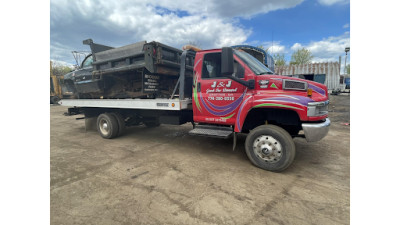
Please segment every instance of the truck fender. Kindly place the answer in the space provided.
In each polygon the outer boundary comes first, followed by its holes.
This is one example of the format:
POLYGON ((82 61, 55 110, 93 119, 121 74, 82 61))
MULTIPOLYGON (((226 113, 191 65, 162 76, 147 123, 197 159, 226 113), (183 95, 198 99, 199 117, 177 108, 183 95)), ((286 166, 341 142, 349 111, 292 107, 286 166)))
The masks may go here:
POLYGON ((253 105, 253 95, 247 95, 240 106, 236 119, 234 131, 237 132, 241 132, 243 125, 248 113, 252 107, 253 105))

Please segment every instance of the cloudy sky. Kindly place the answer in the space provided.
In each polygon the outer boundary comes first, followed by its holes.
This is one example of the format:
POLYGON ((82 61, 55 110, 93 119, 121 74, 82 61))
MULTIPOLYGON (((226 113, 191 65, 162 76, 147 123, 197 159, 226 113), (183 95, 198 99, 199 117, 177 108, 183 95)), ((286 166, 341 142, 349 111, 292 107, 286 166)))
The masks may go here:
POLYGON ((75 61, 70 51, 88 51, 89 47, 82 44, 82 40, 92 38, 94 42, 116 47, 133 43, 141 40, 152 41, 158 41, 179 48, 189 42, 196 43, 203 49, 242 44, 261 45, 269 49, 269 53, 284 53, 288 62, 293 51, 303 47, 310 49, 314 57, 314 62, 338 61, 339 56, 344 56, 344 48, 350 45, 350 5, 349 0, 257 0, 238 1, 218 0, 121 0, 117 1, 95 0, 70 1, 65 0, 50 0, 50 55, 51 59, 71 64, 75 61))

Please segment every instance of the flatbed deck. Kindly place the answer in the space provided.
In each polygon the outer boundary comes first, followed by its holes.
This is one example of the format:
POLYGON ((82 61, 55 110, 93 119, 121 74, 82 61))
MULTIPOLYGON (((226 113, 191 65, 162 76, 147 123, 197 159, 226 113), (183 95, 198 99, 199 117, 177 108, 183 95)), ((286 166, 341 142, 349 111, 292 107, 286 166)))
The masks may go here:
POLYGON ((191 99, 186 99, 182 100, 176 99, 171 99, 158 98, 154 99, 64 99, 59 102, 60 105, 74 107, 84 107, 107 108, 135 109, 161 110, 171 110, 175 111, 191 109, 192 101, 191 99))

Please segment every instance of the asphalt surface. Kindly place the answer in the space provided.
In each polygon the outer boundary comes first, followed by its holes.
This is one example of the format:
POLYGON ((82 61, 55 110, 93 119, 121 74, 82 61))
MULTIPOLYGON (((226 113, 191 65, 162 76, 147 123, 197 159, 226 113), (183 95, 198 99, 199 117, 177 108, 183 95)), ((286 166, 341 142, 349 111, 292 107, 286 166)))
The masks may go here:
POLYGON ((155 128, 140 126, 128 128, 125 135, 111 140, 103 139, 94 131, 85 131, 84 120, 76 120, 79 116, 63 116, 68 107, 54 105, 50 107, 51 131, 51 154, 50 163, 51 181, 50 194, 51 200, 50 215, 51 224, 280 224, 350 224, 350 96, 339 95, 330 97, 330 117, 332 124, 328 136, 319 142, 309 143, 300 138, 295 138, 296 154, 294 162, 288 169, 281 173, 268 172, 253 166, 246 156, 244 146, 245 136, 239 136, 236 150, 232 152, 232 139, 226 140, 189 136, 190 124, 179 126, 165 125, 155 128))

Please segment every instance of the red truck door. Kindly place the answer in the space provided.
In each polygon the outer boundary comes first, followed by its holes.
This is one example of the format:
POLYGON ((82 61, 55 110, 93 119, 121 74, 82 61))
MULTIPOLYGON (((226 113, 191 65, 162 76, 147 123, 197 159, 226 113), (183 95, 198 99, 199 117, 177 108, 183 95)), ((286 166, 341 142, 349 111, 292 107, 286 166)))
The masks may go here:
MULTIPOLYGON (((221 76, 221 52, 212 52, 208 53, 204 53, 203 62, 201 66, 201 72, 197 73, 197 77, 195 79, 195 86, 193 96, 193 105, 194 121, 197 122, 211 123, 231 125, 235 124, 235 120, 238 109, 247 89, 246 87, 228 78, 221 76)), ((244 69, 242 65, 235 60, 235 73, 236 77, 243 78, 244 76, 244 69)))

